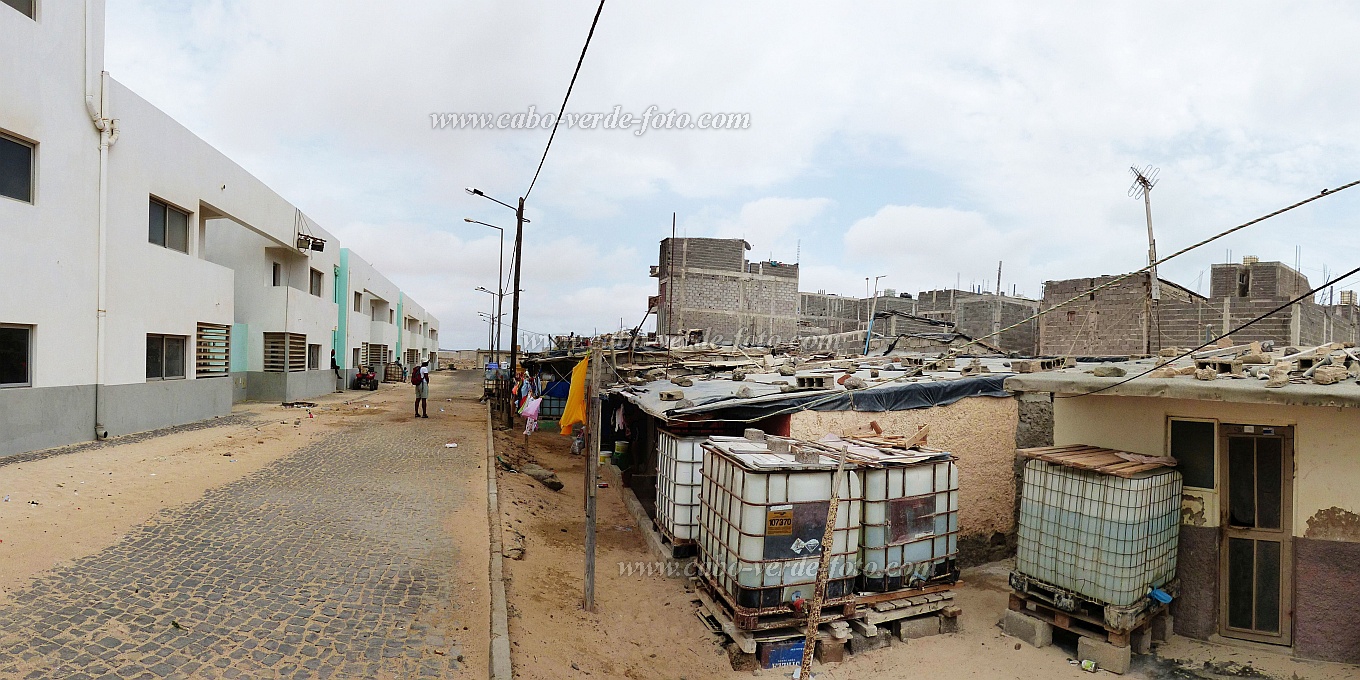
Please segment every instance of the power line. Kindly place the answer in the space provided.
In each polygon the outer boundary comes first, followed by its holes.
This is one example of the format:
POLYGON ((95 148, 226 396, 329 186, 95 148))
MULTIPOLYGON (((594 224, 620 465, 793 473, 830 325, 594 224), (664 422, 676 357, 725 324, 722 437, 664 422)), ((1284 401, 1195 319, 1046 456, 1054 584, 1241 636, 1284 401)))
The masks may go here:
MULTIPOLYGON (((1143 268, 1113 278, 1109 281, 1083 292, 1008 327, 969 341, 961 346, 951 348, 942 354, 942 358, 951 358, 957 355, 964 349, 1023 325, 1082 298, 1149 270, 1158 265, 1231 234, 1322 198, 1359 185, 1360 179, 1332 189, 1324 189, 1316 195, 1218 233, 1149 264, 1143 268)), ((833 393, 821 398, 775 411, 753 419, 722 420, 717 422, 753 422, 758 419, 808 410, 818 405, 840 398, 840 393, 833 393)), ((887 384, 919 377, 925 370, 924 364, 881 384, 887 384)), ((1357 272, 1359 268, 1324 285, 1330 285, 1338 280, 1346 278, 1357 272)), ((1269 314, 1278 312, 1282 307, 1269 314)))
POLYGON ((1004 329, 971 340, 957 349, 961 349, 978 344, 982 341, 997 336, 1033 321, 1049 313, 1087 296, 1133 277, 1155 269, 1159 265, 1179 256, 1236 232, 1307 204, 1327 196, 1332 195, 1360 184, 1360 180, 1356 180, 1333 189, 1324 189, 1318 194, 1275 211, 1238 225, 1193 244, 1167 256, 1159 259, 1140 269, 1114 277, 1108 281, 1076 295, 1047 309, 1041 310, 1033 315, 1004 329))
MULTIPOLYGON (((1360 266, 1348 272, 1317 287, 1287 302, 1264 314, 1258 316, 1224 334, 1168 360, 1166 365, 1217 343, 1221 339, 1226 338, 1251 326, 1313 295, 1323 289, 1360 272, 1360 266)), ((1155 371, 1160 366, 1156 366, 1148 370, 1131 376, 1118 382, 1104 386, 1098 389, 1080 394, 1068 394, 1054 395, 1055 398, 1068 398, 1088 396, 1102 392, 1124 384, 1155 371)))
POLYGON ((568 87, 540 161, 529 186, 524 195, 525 200, 529 196, 543 167, 557 130, 578 76, 606 0, 600 0, 599 4, 570 82, 568 87))

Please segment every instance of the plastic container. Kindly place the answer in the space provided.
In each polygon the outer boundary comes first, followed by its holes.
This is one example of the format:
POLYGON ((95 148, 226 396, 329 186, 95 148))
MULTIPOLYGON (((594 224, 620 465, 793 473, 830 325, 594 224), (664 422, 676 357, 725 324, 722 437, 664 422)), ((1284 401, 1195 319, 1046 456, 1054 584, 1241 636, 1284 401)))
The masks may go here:
POLYGON ((1137 604, 1154 588, 1162 587, 1175 578, 1182 488, 1182 473, 1168 467, 1125 478, 1072 468, 1032 459, 1025 464, 1017 543, 1017 572, 1101 604, 1125 607, 1137 604))
POLYGON ((958 472, 954 457, 944 452, 923 451, 920 461, 888 463, 882 467, 863 467, 864 491, 859 589, 863 591, 880 592, 919 587, 933 580, 952 581, 957 579, 958 486, 958 472))
POLYGON ((748 615, 759 616, 761 612, 792 611, 793 602, 811 599, 822 550, 831 550, 825 606, 841 603, 853 598, 859 547, 862 493, 859 471, 849 463, 840 480, 840 502, 831 546, 822 546, 837 460, 822 454, 811 463, 796 463, 793 453, 771 453, 769 442, 730 437, 712 437, 704 443, 699 531, 699 559, 703 576, 748 615))
POLYGON ((658 434, 658 473, 656 481, 656 521, 663 534, 674 543, 690 543, 698 538, 699 498, 702 476, 703 443, 706 437, 679 437, 662 429, 658 434))

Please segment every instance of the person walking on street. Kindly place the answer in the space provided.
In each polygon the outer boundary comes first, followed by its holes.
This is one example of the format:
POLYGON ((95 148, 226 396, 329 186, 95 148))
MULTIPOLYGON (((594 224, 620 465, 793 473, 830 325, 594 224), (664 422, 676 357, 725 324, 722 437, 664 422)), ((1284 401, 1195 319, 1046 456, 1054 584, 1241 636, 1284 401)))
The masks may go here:
POLYGON ((428 418, 428 399, 429 393, 428 360, 420 366, 411 368, 411 381, 416 390, 415 405, 415 418, 428 418))

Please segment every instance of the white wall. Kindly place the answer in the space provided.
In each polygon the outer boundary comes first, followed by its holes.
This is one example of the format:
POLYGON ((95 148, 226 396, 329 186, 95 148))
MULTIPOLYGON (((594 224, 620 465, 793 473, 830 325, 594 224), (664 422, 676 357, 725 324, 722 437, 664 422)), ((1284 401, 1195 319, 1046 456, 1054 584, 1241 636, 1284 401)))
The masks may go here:
POLYGON ((80 2, 43 2, 39 21, 34 21, 5 6, 0 14, 0 131, 37 143, 35 197, 33 205, 0 197, 0 233, 3 237, 3 263, 0 269, 0 323, 34 325, 30 375, 34 388, 94 384, 95 380, 96 334, 98 135, 85 109, 86 80, 92 81, 90 93, 98 93, 98 74, 102 68, 103 20, 102 2, 92 2, 89 60, 86 64, 86 18, 80 2))
MULTIPOLYGON (((1295 427, 1294 536, 1306 536, 1308 520, 1320 511, 1335 507, 1360 515, 1360 447, 1353 434, 1360 430, 1360 409, 1327 407, 1290 406, 1098 395, 1054 400, 1054 441, 1056 445, 1088 444, 1148 455, 1167 455, 1167 422, 1170 417, 1216 419, 1222 423, 1295 427)), ((1209 526, 1217 525, 1215 495, 1187 489, 1187 495, 1207 496, 1209 526)))

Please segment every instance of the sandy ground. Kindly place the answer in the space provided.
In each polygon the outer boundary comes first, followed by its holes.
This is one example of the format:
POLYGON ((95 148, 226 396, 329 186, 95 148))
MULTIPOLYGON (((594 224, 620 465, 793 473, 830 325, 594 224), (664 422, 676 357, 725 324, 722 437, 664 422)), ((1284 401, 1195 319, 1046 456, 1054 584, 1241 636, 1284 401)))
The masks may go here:
MULTIPOLYGON (((591 676, 638 678, 738 678, 754 673, 732 671, 722 640, 697 619, 697 604, 682 579, 622 574, 619 565, 653 560, 615 488, 600 489, 596 586, 597 613, 585 613, 581 606, 584 581, 583 457, 569 455, 569 439, 550 432, 533 435, 528 452, 540 465, 556 471, 566 487, 555 493, 523 474, 501 471, 501 503, 507 548, 524 545, 523 561, 507 560, 512 655, 516 676, 528 679, 591 676)), ((1038 650, 1002 634, 996 624, 1006 610, 1008 563, 996 563, 964 572, 964 583, 954 593, 963 613, 959 633, 914 640, 848 658, 845 663, 813 666, 821 678, 1081 678, 1090 676, 1073 664, 1076 640, 1059 633, 1054 646, 1038 650)), ((1171 679, 1246 677, 1333 680, 1360 678, 1360 667, 1297 661, 1285 656, 1175 637, 1153 656, 1137 657, 1130 678, 1171 679)), ((525 458, 522 434, 497 433, 497 451, 517 466, 525 458)), ((789 677, 791 668, 754 671, 756 676, 789 677)))

